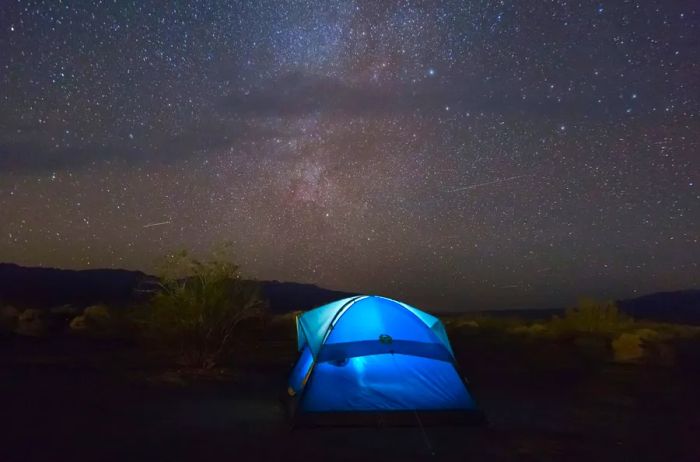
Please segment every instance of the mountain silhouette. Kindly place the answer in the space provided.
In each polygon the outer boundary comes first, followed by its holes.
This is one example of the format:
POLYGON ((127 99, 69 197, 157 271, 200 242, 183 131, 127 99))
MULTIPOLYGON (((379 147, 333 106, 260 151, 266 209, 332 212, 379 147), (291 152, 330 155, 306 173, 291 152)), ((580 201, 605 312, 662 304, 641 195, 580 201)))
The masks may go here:
MULTIPOLYGON (((142 272, 116 269, 70 270, 52 268, 26 267, 9 263, 0 263, 0 304, 12 305, 21 308, 45 308, 67 304, 82 307, 102 303, 112 306, 124 306, 147 298, 157 278, 142 272)), ((351 293, 326 289, 310 284, 274 281, 260 281, 263 293, 268 300, 272 312, 284 312, 309 309, 338 299, 355 295, 351 293)))
MULTIPOLYGON (((26 267, 9 263, 0 263, 0 303, 23 308, 45 308, 69 304, 79 307, 102 303, 112 306, 122 306, 143 300, 148 297, 156 278, 143 272, 115 269, 70 270, 52 268, 26 267)), ((661 292, 630 299, 618 300, 618 305, 622 311, 636 318, 662 322, 680 323, 700 325, 700 290, 685 290, 672 292, 661 292)), ((310 309, 338 299, 356 295, 355 293, 326 289, 316 285, 272 280, 260 282, 263 293, 268 300, 271 312, 276 313, 310 309)), ((527 318, 529 314, 539 316, 554 314, 562 310, 507 310, 514 315, 521 315, 527 318)))

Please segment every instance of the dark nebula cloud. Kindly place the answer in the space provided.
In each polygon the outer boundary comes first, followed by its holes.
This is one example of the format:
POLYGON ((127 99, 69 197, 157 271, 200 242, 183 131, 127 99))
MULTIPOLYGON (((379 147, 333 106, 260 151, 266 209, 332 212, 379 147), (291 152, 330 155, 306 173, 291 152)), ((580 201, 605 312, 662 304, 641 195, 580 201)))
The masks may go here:
POLYGON ((235 241, 242 267, 253 277, 314 282, 332 288, 385 294, 436 310, 563 304, 581 295, 619 297, 698 286, 700 95, 698 30, 700 14, 694 1, 596 2, 447 2, 310 1, 192 2, 176 6, 150 1, 126 3, 2 2, 0 14, 0 261, 79 268, 108 266, 150 270, 156 256, 183 246, 202 252, 224 239, 235 241))

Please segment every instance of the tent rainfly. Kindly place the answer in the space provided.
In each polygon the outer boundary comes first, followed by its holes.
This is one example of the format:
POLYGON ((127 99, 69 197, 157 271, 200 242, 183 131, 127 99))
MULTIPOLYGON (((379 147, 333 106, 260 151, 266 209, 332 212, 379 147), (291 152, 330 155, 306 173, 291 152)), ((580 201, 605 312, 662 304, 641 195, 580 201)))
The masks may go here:
POLYGON ((295 405, 294 421, 299 425, 383 424, 388 425, 456 424, 482 422, 483 418, 458 371, 453 352, 443 325, 438 318, 403 303, 379 296, 357 296, 336 301, 296 316, 299 357, 289 377, 288 392, 295 405))

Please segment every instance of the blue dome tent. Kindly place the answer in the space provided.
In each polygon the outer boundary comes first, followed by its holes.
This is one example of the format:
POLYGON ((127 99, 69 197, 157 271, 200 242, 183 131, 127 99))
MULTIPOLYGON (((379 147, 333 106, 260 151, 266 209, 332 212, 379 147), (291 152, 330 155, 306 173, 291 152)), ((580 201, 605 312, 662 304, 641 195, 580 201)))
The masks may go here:
POLYGON ((336 301, 299 315, 296 320, 299 357, 289 377, 288 393, 294 397, 296 406, 295 421, 301 424, 372 424, 474 423, 484 419, 458 372, 453 352, 443 325, 438 318, 403 303, 379 296, 357 296, 336 301))

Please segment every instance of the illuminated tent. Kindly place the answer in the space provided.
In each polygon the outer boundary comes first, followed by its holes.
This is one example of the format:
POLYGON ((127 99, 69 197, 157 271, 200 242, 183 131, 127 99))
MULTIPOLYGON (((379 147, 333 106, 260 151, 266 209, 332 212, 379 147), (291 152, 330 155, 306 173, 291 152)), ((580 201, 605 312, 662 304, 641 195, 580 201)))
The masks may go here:
POLYGON ((438 318, 403 303, 379 296, 357 296, 340 300, 301 314, 296 318, 299 358, 290 375, 288 393, 294 397, 296 406, 295 421, 304 424, 384 423, 389 424, 457 423, 481 421, 482 417, 457 370, 455 359, 443 325, 438 318))

